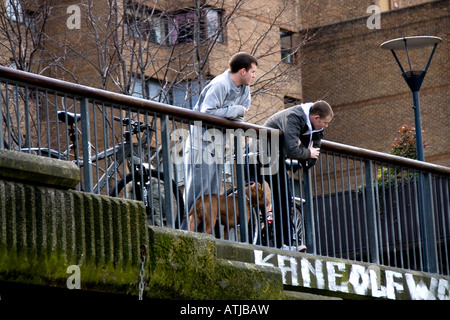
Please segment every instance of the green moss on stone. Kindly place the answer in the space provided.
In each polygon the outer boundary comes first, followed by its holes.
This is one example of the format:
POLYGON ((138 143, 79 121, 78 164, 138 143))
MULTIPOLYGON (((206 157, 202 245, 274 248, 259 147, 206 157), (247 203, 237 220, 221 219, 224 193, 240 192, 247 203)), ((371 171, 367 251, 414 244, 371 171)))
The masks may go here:
POLYGON ((283 297, 283 288, 281 280, 281 274, 267 269, 246 263, 217 259, 215 245, 213 240, 201 235, 185 232, 152 227, 150 233, 149 268, 149 283, 147 287, 147 296, 151 298, 178 299, 279 299, 283 297))
POLYGON ((279 299, 284 297, 280 271, 275 268, 257 266, 247 263, 224 260, 217 257, 216 241, 213 237, 197 233, 147 226, 144 203, 67 190, 63 190, 0 180, 0 208, 9 208, 0 213, 0 280, 66 288, 66 280, 72 275, 66 271, 71 264, 80 266, 82 289, 137 295, 141 265, 140 248, 143 244, 147 246, 147 261, 145 265, 145 290, 147 298, 164 299, 279 299))

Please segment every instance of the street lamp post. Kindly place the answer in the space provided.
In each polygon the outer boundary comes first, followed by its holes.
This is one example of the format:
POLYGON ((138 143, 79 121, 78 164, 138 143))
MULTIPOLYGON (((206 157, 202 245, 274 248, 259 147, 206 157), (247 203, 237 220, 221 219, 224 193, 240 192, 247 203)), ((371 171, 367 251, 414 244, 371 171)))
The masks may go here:
POLYGON ((420 114, 420 110, 419 91, 437 46, 442 39, 438 37, 430 36, 416 36, 414 37, 407 37, 399 38, 387 41, 381 44, 381 49, 391 50, 392 53, 401 70, 403 76, 413 94, 413 104, 415 118, 416 138, 416 146, 417 160, 424 161, 422 133, 420 114), (433 46, 431 54, 424 70, 413 70, 409 54, 409 50, 421 48, 433 46), (394 50, 405 50, 408 59, 409 71, 405 71, 398 58, 394 50))
MULTIPOLYGON (((399 38, 387 41, 381 44, 381 48, 386 49, 391 51, 402 72, 404 78, 412 92, 413 97, 416 134, 416 148, 417 160, 424 161, 422 131, 420 116, 420 112, 419 91, 437 46, 442 39, 438 37, 428 36, 418 36, 414 37, 407 37, 399 38), (413 70, 409 54, 409 50, 427 47, 433 47, 431 54, 424 70, 413 70), (405 71, 398 58, 394 50, 405 50, 407 56, 409 67, 409 71, 405 71)), ((419 214, 421 225, 423 252, 424 271, 434 273, 438 273, 436 235, 434 209, 433 205, 432 178, 430 173, 421 172, 418 179, 419 187, 419 214)))

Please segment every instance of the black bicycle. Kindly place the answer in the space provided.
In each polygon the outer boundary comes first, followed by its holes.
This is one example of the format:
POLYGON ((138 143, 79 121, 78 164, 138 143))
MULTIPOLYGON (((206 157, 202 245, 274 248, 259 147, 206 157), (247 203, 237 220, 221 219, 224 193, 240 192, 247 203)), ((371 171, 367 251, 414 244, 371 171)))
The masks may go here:
MULTIPOLYGON (((153 169, 151 164, 162 160, 161 146, 149 152, 155 130, 156 117, 152 118, 151 125, 144 122, 136 121, 128 117, 124 118, 114 116, 113 120, 120 123, 124 128, 122 141, 111 147, 90 157, 90 163, 96 168, 97 182, 93 187, 92 192, 112 196, 143 201, 146 207, 150 222, 158 221, 156 214, 160 215, 160 225, 164 225, 166 220, 164 207, 165 203, 164 196, 164 185, 169 181, 174 199, 173 204, 176 211, 175 221, 179 221, 178 217, 184 217, 184 204, 183 195, 176 182, 162 173, 158 164, 153 169)), ((78 144, 79 140, 77 124, 82 118, 81 114, 58 110, 57 115, 59 121, 67 124, 68 139, 70 143, 63 153, 50 148, 21 148, 23 152, 33 153, 62 160, 72 160, 82 169, 86 163, 78 150, 78 144)), ((94 148, 91 144, 90 148, 94 148)))

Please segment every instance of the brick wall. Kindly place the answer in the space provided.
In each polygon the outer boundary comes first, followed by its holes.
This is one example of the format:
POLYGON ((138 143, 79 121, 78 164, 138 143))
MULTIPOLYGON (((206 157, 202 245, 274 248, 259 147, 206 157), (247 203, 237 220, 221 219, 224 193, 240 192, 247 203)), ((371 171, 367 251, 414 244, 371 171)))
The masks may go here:
MULTIPOLYGON (((226 43, 217 45, 211 55, 205 70, 213 77, 223 71, 230 56, 238 50, 251 51, 253 45, 260 37, 265 38, 256 54, 261 56, 258 77, 266 73, 273 75, 282 71, 288 74, 267 90, 260 85, 251 87, 253 92, 261 92, 253 97, 251 110, 245 121, 261 124, 272 114, 285 107, 283 98, 288 97, 301 101, 310 101, 321 98, 327 99, 337 111, 335 121, 326 133, 327 139, 387 152, 399 126, 405 123, 414 124, 411 95, 391 54, 378 47, 383 42, 396 37, 418 35, 437 35, 444 39, 439 46, 421 91, 423 126, 427 133, 424 138, 431 146, 425 155, 427 161, 450 165, 450 152, 447 141, 446 113, 449 103, 448 48, 448 0, 435 1, 423 0, 389 0, 392 9, 396 1, 401 9, 384 12, 381 16, 381 29, 368 29, 366 25, 368 16, 367 7, 373 4, 380 4, 382 0, 332 0, 316 1, 308 0, 283 2, 289 5, 284 9, 281 27, 294 32, 300 28, 309 36, 314 36, 307 44, 296 62, 301 64, 301 72, 294 66, 291 73, 285 71, 293 66, 284 63, 279 64, 279 54, 266 55, 264 50, 279 52, 279 28, 270 28, 270 22, 277 9, 276 3, 261 7, 257 0, 247 1, 227 28, 226 43), (423 5, 407 7, 419 3, 423 5)), ((97 49, 93 42, 93 34, 83 5, 81 29, 70 30, 65 26, 69 15, 66 11, 69 1, 63 0, 52 12, 47 28, 52 40, 45 43, 50 52, 64 63, 64 69, 48 67, 46 75, 74 82, 71 72, 81 84, 102 87, 101 79, 92 66, 79 56, 76 51, 95 62, 97 49), (68 49, 58 43, 67 44, 72 50, 68 49)), ((100 16, 106 15, 106 8, 95 1, 94 11, 100 16)), ((119 89, 109 81, 104 86, 109 90, 115 91, 119 89)), ((147 76, 151 76, 151 68, 147 68, 147 76)), ((159 58, 168 52, 160 51, 159 58)), ((152 62, 158 64, 156 57, 152 62)))
POLYGON ((308 0, 304 1, 299 1, 301 16, 301 22, 302 28, 309 28, 338 22, 364 16, 368 6, 372 5, 374 1, 370 0, 329 0, 315 1, 308 0))
POLYGON ((434 0, 322 0, 320 1, 306 0, 299 1, 300 20, 302 28, 311 28, 340 22, 362 17, 367 15, 366 11, 369 6, 374 5, 380 6, 381 10, 384 11, 389 8, 392 10, 408 7, 432 1, 434 0))
MULTIPOLYGON (((412 109, 412 95, 402 76, 399 68, 390 52, 380 48, 380 44, 388 40, 405 36, 429 35, 442 37, 443 41, 439 44, 420 91, 422 128, 426 131, 423 139, 431 145, 425 152, 425 161, 450 166, 450 130, 448 126, 450 101, 449 26, 449 0, 444 0, 382 13, 381 18, 381 29, 368 29, 366 25, 368 16, 308 30, 310 34, 318 33, 313 41, 303 47, 303 58, 307 62, 302 70, 303 101, 312 101, 324 98, 334 107, 336 118, 324 135, 326 139, 365 148, 388 152, 399 127, 403 124, 414 125, 414 113, 412 109)), ((410 52, 414 69, 424 69, 432 48, 425 48, 410 52)), ((405 54, 398 54, 403 64, 407 66, 405 54)))

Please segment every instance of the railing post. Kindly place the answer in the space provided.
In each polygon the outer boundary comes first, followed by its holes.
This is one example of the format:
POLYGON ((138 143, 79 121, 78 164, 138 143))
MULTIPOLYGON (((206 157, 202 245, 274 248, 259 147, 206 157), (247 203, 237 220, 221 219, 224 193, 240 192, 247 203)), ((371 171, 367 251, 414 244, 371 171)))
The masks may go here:
POLYGON ((438 273, 437 247, 436 240, 435 219, 433 201, 432 183, 431 185, 432 176, 431 173, 419 173, 419 212, 421 224, 421 228, 423 243, 423 249, 424 271, 432 273, 438 273))
POLYGON ((245 180, 243 159, 242 137, 243 139, 242 130, 235 130, 234 141, 235 152, 236 158, 236 172, 238 195, 238 208, 239 212, 240 234, 241 242, 246 243, 248 242, 248 229, 246 216, 251 213, 247 213, 247 207, 245 203, 246 199, 245 190, 245 180))
POLYGON ((314 218, 313 197, 311 177, 311 170, 303 169, 303 178, 305 201, 305 210, 304 214, 305 228, 305 238, 307 250, 308 253, 315 254, 317 253, 316 242, 314 235, 315 227, 314 218))
POLYGON ((164 184, 165 207, 166 211, 165 213, 166 217, 167 226, 173 228, 175 227, 174 222, 173 192, 172 187, 172 166, 170 148, 170 130, 169 119, 168 115, 164 115, 161 119, 161 138, 162 148, 163 162, 164 184))
POLYGON ((84 185, 83 190, 86 192, 93 192, 93 183, 92 160, 91 153, 90 130, 89 104, 89 100, 86 98, 80 99, 80 102, 82 139, 83 165, 83 169, 84 185))
MULTIPOLYGON (((0 149, 5 149, 4 146, 4 137, 3 126, 3 122, 5 118, 3 115, 3 109, 2 100, 4 99, 0 99, 0 149)), ((7 110, 9 108, 8 104, 9 100, 5 99, 6 107, 7 110)), ((0 90, 0 95, 3 95, 2 90, 0 90)), ((6 90, 7 92, 7 87, 6 90)))
POLYGON ((370 262, 376 264, 380 264, 380 256, 378 238, 377 221, 376 217, 375 192, 375 187, 373 169, 373 162, 370 160, 365 160, 365 165, 366 191, 367 212, 368 230, 369 241, 370 257, 370 262))

